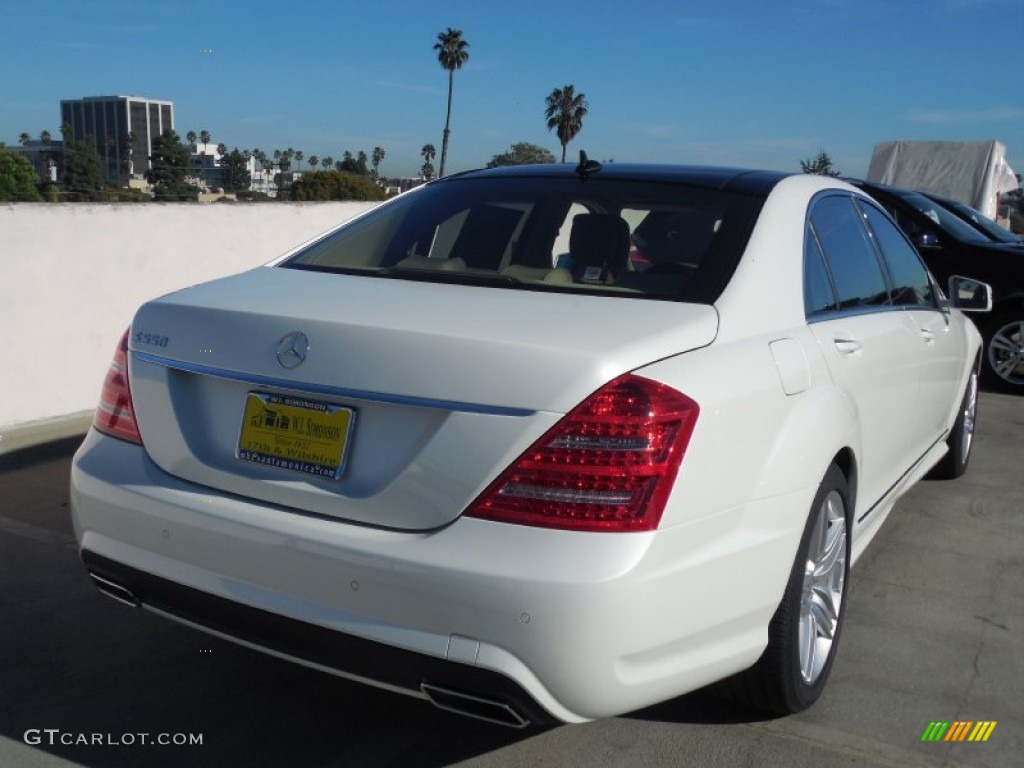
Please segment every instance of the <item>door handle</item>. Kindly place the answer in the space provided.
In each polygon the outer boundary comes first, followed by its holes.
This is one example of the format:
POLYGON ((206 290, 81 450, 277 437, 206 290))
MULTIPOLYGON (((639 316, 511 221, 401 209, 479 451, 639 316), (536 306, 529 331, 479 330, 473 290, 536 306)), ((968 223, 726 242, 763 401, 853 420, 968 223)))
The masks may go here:
POLYGON ((852 339, 834 338, 834 343, 840 354, 849 356, 857 353, 862 349, 861 344, 857 341, 852 339))

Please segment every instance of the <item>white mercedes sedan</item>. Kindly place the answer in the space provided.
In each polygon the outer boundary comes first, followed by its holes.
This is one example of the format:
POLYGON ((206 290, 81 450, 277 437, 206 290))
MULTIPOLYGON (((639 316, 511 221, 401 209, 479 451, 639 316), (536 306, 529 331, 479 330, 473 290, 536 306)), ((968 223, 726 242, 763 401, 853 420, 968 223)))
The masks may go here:
POLYGON ((264 267, 167 295, 141 306, 115 351, 91 432, 75 457, 71 478, 74 527, 87 573, 103 593, 219 636, 332 673, 426 699, 445 709, 516 727, 535 722, 578 722, 624 713, 712 684, 735 699, 777 714, 799 711, 819 698, 835 658, 848 602, 849 572, 906 489, 927 474, 956 478, 967 468, 975 425, 980 337, 960 310, 984 310, 991 300, 989 286, 963 277, 939 287, 889 216, 865 194, 834 178, 731 169, 597 164, 583 157, 579 165, 522 166, 454 175, 404 194, 264 267))

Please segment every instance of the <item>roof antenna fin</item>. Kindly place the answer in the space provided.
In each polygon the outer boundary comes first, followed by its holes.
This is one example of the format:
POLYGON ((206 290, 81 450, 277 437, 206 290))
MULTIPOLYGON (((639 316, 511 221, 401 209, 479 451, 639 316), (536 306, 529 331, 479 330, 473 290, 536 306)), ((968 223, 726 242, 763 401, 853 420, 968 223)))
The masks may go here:
POLYGON ((584 181, 592 174, 601 170, 602 166, 599 162, 588 159, 585 151, 580 149, 580 160, 578 165, 574 170, 584 181))

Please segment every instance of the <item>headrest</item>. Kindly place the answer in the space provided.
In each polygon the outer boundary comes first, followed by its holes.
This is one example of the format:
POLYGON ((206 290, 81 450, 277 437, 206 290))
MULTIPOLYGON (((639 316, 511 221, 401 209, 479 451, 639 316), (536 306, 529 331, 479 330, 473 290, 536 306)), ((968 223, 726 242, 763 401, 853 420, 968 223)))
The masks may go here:
POLYGON ((620 216, 606 214, 588 213, 574 216, 570 237, 570 246, 574 267, 585 266, 599 267, 614 274, 625 271, 630 249, 630 236, 628 224, 620 216))

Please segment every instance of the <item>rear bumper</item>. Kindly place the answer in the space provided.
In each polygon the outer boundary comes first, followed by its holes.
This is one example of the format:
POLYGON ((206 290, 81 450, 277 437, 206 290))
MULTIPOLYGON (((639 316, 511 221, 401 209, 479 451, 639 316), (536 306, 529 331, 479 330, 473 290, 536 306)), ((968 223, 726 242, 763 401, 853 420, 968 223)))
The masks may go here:
POLYGON ((428 699, 423 689, 436 688, 460 692, 496 703, 488 718, 509 725, 546 724, 555 720, 512 680, 496 672, 401 649, 328 629, 199 591, 110 560, 84 549, 80 554, 89 574, 103 583, 100 590, 110 593, 109 587, 115 584, 120 593, 113 595, 123 601, 127 598, 141 606, 205 631, 330 673, 428 699), (507 706, 507 715, 502 718, 498 703, 507 706))
POLYGON ((83 559, 92 572, 131 591, 143 605, 208 631, 349 677, 421 696, 425 684, 507 702, 528 719, 576 722, 622 713, 677 696, 751 665, 764 649, 768 624, 785 584, 814 489, 706 516, 682 527, 637 534, 574 533, 464 519, 436 531, 407 533, 357 526, 248 501, 178 480, 157 468, 140 448, 92 432, 76 456, 72 471, 72 514, 83 559))

